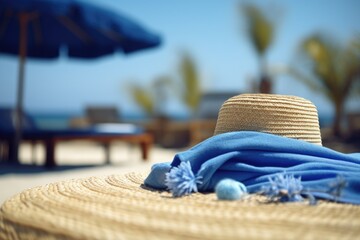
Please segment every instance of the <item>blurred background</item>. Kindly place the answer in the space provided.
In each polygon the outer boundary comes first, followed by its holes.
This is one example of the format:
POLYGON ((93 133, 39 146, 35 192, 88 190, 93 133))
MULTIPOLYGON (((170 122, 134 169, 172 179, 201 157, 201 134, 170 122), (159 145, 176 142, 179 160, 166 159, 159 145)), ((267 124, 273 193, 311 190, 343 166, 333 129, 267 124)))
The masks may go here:
MULTIPOLYGON (((93 60, 76 60, 65 56, 54 60, 27 60, 25 72, 24 108, 35 120, 40 127, 52 128, 80 127, 88 124, 84 114, 89 107, 108 108, 116 109, 119 121, 141 124, 155 136, 156 143, 164 147, 182 147, 192 145, 212 135, 218 111, 222 103, 231 96, 243 93, 261 92, 301 96, 312 101, 318 108, 324 145, 346 152, 359 150, 360 126, 360 14, 360 0, 305 0, 301 1, 271 0, 253 1, 231 0, 218 1, 114 0, 87 0, 97 5, 108 8, 135 19, 148 29, 160 35, 163 43, 158 47, 126 55, 116 53, 93 60)), ((18 57, 0 53, 0 106, 15 106, 18 69, 18 57)))

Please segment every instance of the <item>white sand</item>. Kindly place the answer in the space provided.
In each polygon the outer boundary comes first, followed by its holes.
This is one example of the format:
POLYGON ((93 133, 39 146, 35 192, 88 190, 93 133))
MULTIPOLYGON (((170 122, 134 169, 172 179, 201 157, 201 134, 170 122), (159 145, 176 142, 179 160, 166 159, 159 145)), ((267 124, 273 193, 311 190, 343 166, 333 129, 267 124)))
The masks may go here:
POLYGON ((41 145, 37 145, 34 150, 27 144, 22 145, 20 153, 21 162, 28 165, 20 168, 4 167, 9 169, 0 169, 0 205, 7 199, 23 190, 53 182, 77 178, 82 178, 92 176, 100 176, 137 171, 143 171, 150 170, 152 164, 156 162, 172 161, 173 157, 177 151, 153 147, 150 152, 149 160, 145 162, 141 159, 140 150, 138 147, 122 143, 116 143, 111 146, 111 164, 105 164, 105 152, 102 146, 91 142, 80 141, 78 142, 70 142, 58 144, 56 150, 56 159, 58 167, 53 170, 47 170, 42 167, 44 156, 44 151, 41 145), (31 159, 36 158, 35 162, 31 159))

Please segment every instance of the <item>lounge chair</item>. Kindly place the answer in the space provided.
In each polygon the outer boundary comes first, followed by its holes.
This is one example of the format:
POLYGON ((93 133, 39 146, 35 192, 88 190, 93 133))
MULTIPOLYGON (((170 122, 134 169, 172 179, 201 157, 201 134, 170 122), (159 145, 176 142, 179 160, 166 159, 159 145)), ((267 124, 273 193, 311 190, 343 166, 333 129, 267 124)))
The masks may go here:
POLYGON ((89 124, 114 123, 119 123, 121 122, 121 118, 118 109, 114 106, 87 106, 85 110, 86 119, 88 120, 89 124))
POLYGON ((96 124, 111 123, 122 123, 121 118, 118 109, 114 106, 95 106, 89 105, 91 106, 87 106, 84 110, 84 115, 81 117, 77 117, 70 119, 69 123, 70 127, 77 128, 88 127, 96 124))
MULTIPOLYGON (((55 155, 55 144, 61 141, 80 140, 92 140, 104 144, 108 144, 113 141, 124 141, 139 144, 141 149, 143 161, 148 159, 148 153, 153 140, 152 136, 149 134, 144 132, 142 128, 131 124, 99 124, 87 127, 75 129, 42 129, 37 127, 33 119, 29 115, 25 113, 23 117, 23 121, 22 140, 31 141, 32 143, 41 142, 45 144, 45 167, 52 167, 56 166, 55 155)), ((12 108, 0 108, 0 141, 4 142, 7 146, 7 156, 2 156, 8 159, 12 159, 14 144, 15 129, 13 120, 14 112, 12 108)))

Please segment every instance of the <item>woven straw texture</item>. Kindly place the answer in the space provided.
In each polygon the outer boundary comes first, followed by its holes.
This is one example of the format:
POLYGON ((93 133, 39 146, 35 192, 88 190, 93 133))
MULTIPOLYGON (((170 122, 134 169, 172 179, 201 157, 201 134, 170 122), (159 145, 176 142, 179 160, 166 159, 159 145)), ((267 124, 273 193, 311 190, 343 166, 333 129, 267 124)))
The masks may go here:
POLYGON ((215 135, 220 134, 225 132, 247 130, 264 132, 301 140, 316 144, 321 145, 321 138, 317 110, 313 103, 305 99, 299 97, 282 95, 268 94, 243 94, 231 98, 224 103, 221 108, 219 114, 215 131, 215 135))
POLYGON ((260 197, 250 197, 244 200, 229 202, 216 200, 215 194, 195 194, 179 199, 172 198, 168 192, 162 192, 152 191, 141 186, 146 174, 134 173, 123 175, 114 175, 106 177, 95 177, 61 182, 47 185, 27 190, 15 196, 4 203, 0 213, 0 239, 323 239, 355 239, 360 237, 360 210, 359 206, 322 202, 315 206, 310 206, 304 203, 270 204, 265 202, 260 197))

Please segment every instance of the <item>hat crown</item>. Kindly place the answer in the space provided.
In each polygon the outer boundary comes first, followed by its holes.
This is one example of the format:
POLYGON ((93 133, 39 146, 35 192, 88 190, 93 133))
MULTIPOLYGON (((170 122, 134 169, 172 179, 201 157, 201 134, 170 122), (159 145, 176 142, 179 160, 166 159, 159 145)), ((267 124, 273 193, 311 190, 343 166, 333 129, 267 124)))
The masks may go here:
POLYGON ((300 97, 294 96, 271 94, 241 94, 228 99, 222 106, 220 110, 215 130, 215 135, 227 132, 236 131, 258 131, 306 141, 315 144, 321 145, 321 137, 317 110, 314 104, 310 101, 300 97))

